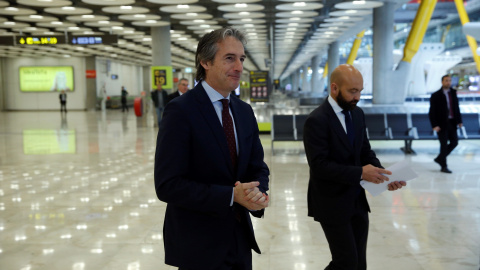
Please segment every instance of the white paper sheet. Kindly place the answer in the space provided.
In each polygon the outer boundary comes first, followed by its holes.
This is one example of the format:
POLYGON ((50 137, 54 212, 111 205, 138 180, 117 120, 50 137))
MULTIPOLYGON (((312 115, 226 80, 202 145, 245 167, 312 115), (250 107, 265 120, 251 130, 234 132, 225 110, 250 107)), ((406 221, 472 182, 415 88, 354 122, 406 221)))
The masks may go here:
POLYGON ((390 181, 384 181, 383 183, 377 184, 363 180, 359 184, 373 196, 376 196, 387 190, 388 190, 388 184, 394 181, 408 181, 413 179, 418 176, 412 169, 409 165, 409 163, 405 160, 392 165, 386 169, 392 172, 392 175, 387 175, 390 181))

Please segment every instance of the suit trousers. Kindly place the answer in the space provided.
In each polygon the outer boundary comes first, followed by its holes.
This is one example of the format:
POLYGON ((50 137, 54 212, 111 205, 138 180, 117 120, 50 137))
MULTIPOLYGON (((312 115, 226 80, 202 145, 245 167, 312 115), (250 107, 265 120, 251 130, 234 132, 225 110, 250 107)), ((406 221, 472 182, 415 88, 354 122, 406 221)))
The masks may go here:
POLYGON ((180 267, 179 270, 252 270, 252 256, 250 244, 248 239, 250 238, 246 230, 248 225, 243 222, 242 223, 236 220, 235 221, 235 231, 233 232, 234 236, 231 244, 228 251, 227 256, 222 264, 218 267, 214 269, 206 269, 203 267, 199 266, 199 268, 186 268, 180 267))
POLYGON ((440 144, 440 152, 436 159, 440 164, 442 168, 447 167, 447 157, 454 149, 458 144, 457 125, 454 119, 449 119, 447 125, 447 129, 441 129, 437 134, 440 144))
POLYGON ((355 211, 348 224, 333 224, 320 222, 329 245, 330 251, 332 255, 332 260, 325 270, 364 270, 367 268, 366 257, 366 253, 368 234, 369 224, 368 211, 358 198, 355 204, 355 211))

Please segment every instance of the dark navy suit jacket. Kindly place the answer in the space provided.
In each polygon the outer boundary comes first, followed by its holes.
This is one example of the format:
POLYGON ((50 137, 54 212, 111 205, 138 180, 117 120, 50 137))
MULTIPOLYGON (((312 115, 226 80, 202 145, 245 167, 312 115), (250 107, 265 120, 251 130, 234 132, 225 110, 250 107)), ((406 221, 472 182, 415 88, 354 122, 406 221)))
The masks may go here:
POLYGON ((369 141, 366 135, 366 129, 363 110, 358 107, 351 111, 355 135, 354 148, 350 143, 345 131, 327 99, 323 104, 313 111, 306 120, 304 128, 304 144, 307 158, 310 169, 310 176, 308 190, 308 215, 321 222, 335 224, 347 223, 353 214, 356 200, 365 205, 365 209, 370 211, 364 190, 360 185, 362 166, 369 164, 378 167, 382 167, 375 154, 371 149, 369 141), (360 194, 357 193, 360 188, 360 194))
MULTIPOLYGON (((259 138, 258 126, 253 112, 250 106, 237 98, 230 95, 230 104, 235 124, 239 147, 237 170, 233 168, 229 154, 226 137, 222 126, 211 101, 200 82, 194 89, 174 99, 166 106, 159 129, 155 159, 155 187, 158 198, 167 203, 164 225, 165 262, 170 265, 194 269, 212 269, 222 263, 234 238, 234 231, 236 219, 231 203, 234 184, 237 180, 243 182, 260 181, 259 189, 263 192, 267 192, 269 170, 263 160, 264 154, 259 138)), ((248 233, 251 246, 257 253, 261 253, 255 239, 249 211, 235 203, 234 207, 240 207, 242 225, 248 233)), ((251 212, 256 217, 262 217, 264 210, 251 212)))
MULTIPOLYGON (((446 130, 448 121, 449 113, 449 109, 447 103, 447 99, 444 93, 442 88, 432 94, 430 100, 429 118, 431 123, 432 128, 438 126, 442 129, 446 130)), ((452 88, 450 88, 453 106, 453 111, 454 119, 457 125, 463 122, 462 121, 457 94, 457 91, 452 88)))

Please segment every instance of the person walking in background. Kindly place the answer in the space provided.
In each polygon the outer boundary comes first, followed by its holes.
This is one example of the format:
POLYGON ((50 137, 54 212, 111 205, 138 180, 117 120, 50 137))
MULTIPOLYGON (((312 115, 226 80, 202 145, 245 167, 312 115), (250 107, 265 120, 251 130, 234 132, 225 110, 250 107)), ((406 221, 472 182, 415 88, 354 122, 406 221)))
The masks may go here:
POLYGON ((172 100, 175 98, 180 96, 184 94, 188 91, 188 80, 184 78, 181 78, 179 81, 177 86, 178 90, 178 91, 168 95, 167 98, 167 104, 172 100))
MULTIPOLYGON (((371 148, 367 137, 363 110, 356 106, 363 88, 363 79, 361 73, 352 66, 344 64, 337 67, 332 73, 330 78, 331 86, 331 93, 325 102, 312 112, 307 119, 304 126, 304 143, 308 164, 310 168, 310 176, 308 188, 308 215, 320 223, 327 239, 332 257, 332 262, 324 269, 361 270, 367 269, 366 253, 369 223, 368 213, 370 209, 364 190, 360 185, 361 179, 375 183, 381 183, 389 180, 388 176, 391 172, 384 169, 371 148)), ((395 181, 387 185, 389 190, 396 190, 406 185, 406 181, 395 181)))
POLYGON ((454 149, 458 144, 457 126, 462 128, 462 121, 457 94, 457 91, 451 87, 451 78, 448 74, 442 77, 442 88, 432 94, 430 100, 429 118, 431 123, 432 128, 437 134, 440 144, 440 152, 434 161, 440 165, 441 169, 440 171, 446 173, 453 173, 447 166, 447 157, 454 149))
POLYGON ((162 119, 163 112, 165 107, 167 103, 167 93, 162 88, 162 86, 159 82, 156 86, 157 88, 151 92, 151 98, 153 101, 156 108, 157 121, 158 125, 159 126, 162 119))
POLYGON ((165 264, 176 266, 181 270, 229 269, 252 270, 252 248, 259 254, 260 250, 255 239, 250 215, 262 217, 269 201, 267 194, 269 170, 264 161, 264 153, 259 137, 259 131, 252 107, 229 93, 239 85, 245 58, 244 44, 245 40, 244 34, 233 28, 224 28, 212 32, 203 36, 198 45, 196 55, 196 78, 199 82, 196 87, 179 97, 172 100, 166 108, 159 128, 155 158, 154 180, 157 197, 167 203, 164 221, 164 236, 165 264))
POLYGON ((59 95, 59 98, 61 107, 60 111, 63 112, 67 113, 66 104, 67 100, 67 96, 64 90, 63 89, 59 95))
POLYGON ((127 99, 128 93, 125 88, 126 87, 122 86, 121 91, 121 96, 122 112, 124 112, 126 110, 128 113, 127 99))

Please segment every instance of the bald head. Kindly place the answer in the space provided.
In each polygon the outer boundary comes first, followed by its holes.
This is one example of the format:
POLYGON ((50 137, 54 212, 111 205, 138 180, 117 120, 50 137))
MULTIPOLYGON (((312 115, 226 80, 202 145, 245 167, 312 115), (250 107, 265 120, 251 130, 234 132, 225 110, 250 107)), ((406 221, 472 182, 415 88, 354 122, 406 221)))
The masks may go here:
POLYGON ((345 81, 352 80, 358 80, 358 79, 362 80, 362 90, 363 88, 363 78, 361 74, 354 66, 347 64, 342 64, 335 68, 331 75, 330 79, 330 83, 334 83, 338 86, 341 87, 341 86, 345 81))
POLYGON ((351 65, 344 64, 337 67, 332 73, 330 78, 331 90, 331 94, 332 98, 336 101, 338 105, 344 109, 350 110, 354 108, 356 104, 360 99, 360 93, 363 89, 363 78, 360 72, 356 68, 351 65))

